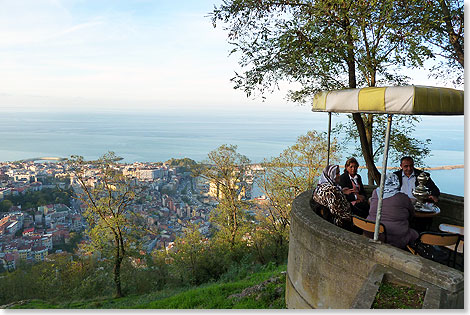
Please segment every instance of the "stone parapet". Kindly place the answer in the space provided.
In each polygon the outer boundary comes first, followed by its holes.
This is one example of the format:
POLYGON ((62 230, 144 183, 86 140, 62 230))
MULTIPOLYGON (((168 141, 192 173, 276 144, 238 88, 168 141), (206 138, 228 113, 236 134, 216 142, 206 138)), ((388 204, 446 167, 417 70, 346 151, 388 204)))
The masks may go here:
POLYGON ((342 229, 322 219, 311 210, 309 200, 313 191, 307 191, 298 196, 294 201, 292 207, 287 273, 286 303, 288 308, 323 308, 346 309, 351 308, 357 304, 358 295, 376 265, 391 269, 397 270, 424 283, 428 283, 430 287, 437 288, 441 291, 439 308, 463 308, 464 276, 462 272, 412 254, 387 244, 379 244, 371 242, 362 235, 358 235, 342 229))

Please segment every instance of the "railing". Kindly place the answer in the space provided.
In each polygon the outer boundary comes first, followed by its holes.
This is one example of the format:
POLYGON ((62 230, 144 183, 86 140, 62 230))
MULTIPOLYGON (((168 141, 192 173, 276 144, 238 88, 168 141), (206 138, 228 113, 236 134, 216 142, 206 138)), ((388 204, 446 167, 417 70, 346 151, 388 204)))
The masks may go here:
MULTIPOLYGON (((324 220, 313 212, 309 203, 313 191, 308 191, 303 193, 295 199, 292 206, 286 291, 286 303, 288 308, 351 308, 357 306, 358 295, 362 288, 378 265, 392 272, 396 270, 406 275, 409 283, 415 283, 440 290, 441 297, 438 304, 440 308, 464 308, 464 274, 459 271, 412 254, 389 245, 372 243, 362 235, 358 235, 342 229, 324 220)), ((448 202, 457 202, 460 200, 452 200, 448 202)), ((445 199, 442 195, 441 202, 445 199)))

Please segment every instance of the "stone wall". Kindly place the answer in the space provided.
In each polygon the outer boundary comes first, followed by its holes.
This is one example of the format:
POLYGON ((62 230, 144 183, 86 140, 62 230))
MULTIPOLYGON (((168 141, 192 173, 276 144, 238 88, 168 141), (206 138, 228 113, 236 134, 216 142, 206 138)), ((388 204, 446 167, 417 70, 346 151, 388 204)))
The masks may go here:
POLYGON ((464 308, 464 274, 459 271, 412 254, 386 244, 379 244, 371 242, 363 236, 346 231, 318 217, 310 208, 309 201, 313 191, 308 191, 303 193, 295 199, 292 206, 286 291, 286 303, 288 308, 324 308, 345 309, 352 308, 357 301, 358 294, 374 268, 378 264, 384 267, 398 270, 423 282, 439 288, 441 293, 439 307, 444 308, 464 308))

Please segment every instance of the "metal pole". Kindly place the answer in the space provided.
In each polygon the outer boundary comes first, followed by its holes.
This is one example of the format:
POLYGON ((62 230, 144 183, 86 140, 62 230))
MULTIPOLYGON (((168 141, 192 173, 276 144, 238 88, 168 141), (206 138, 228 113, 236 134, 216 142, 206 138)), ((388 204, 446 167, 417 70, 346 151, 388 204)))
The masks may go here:
POLYGON ((328 120, 328 135, 327 152, 327 166, 329 165, 330 157, 330 145, 331 127, 331 117, 332 113, 330 112, 328 112, 329 119, 328 120))
POLYGON ((384 186, 386 174, 388 155, 389 144, 392 119, 393 115, 389 114, 388 117, 387 128, 385 138, 385 146, 384 151, 382 171, 380 183, 380 187, 378 199, 378 204, 377 208, 376 221, 374 236, 374 241, 378 241, 379 232, 381 215, 383 200, 383 196, 384 186))

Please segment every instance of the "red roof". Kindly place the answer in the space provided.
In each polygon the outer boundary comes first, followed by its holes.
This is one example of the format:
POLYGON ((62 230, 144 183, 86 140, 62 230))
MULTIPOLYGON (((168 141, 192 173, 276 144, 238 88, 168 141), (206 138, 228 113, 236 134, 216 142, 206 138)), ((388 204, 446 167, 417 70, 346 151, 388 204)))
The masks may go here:
POLYGON ((10 253, 6 253, 8 254, 5 254, 4 259, 8 262, 14 261, 15 259, 14 255, 10 253))
POLYGON ((30 244, 26 244, 28 245, 22 245, 18 247, 18 250, 28 250, 29 248, 29 251, 32 247, 32 245, 30 244))
POLYGON ((46 247, 44 246, 37 246, 32 249, 32 250, 36 252, 42 251, 46 249, 46 247))

